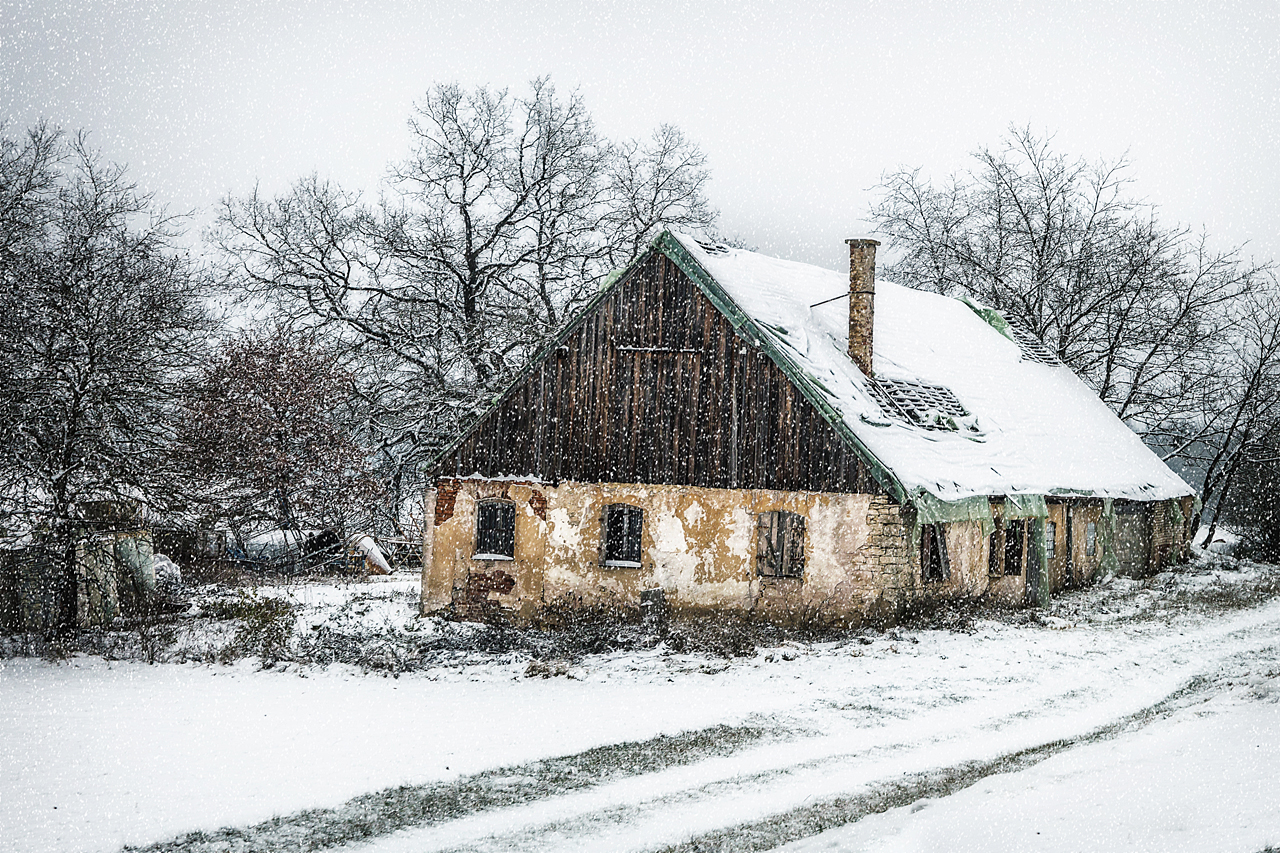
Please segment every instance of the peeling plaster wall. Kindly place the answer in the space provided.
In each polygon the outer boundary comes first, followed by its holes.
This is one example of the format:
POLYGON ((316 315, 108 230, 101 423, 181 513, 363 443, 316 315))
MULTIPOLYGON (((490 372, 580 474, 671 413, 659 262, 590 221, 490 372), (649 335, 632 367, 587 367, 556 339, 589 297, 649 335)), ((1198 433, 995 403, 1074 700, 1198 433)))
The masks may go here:
POLYGON ((982 523, 975 521, 951 523, 945 526, 950 569, 950 575, 945 581, 927 584, 925 590, 939 596, 956 598, 981 596, 987 592, 991 582, 987 569, 987 539, 983 534, 982 523))
MULTIPOLYGON (((422 612, 452 611, 465 618, 509 617, 527 623, 546 605, 635 607, 643 590, 661 589, 676 610, 724 610, 755 613, 783 622, 809 618, 893 622, 915 598, 989 597, 1018 606, 1025 602, 1030 544, 1026 544, 1021 575, 988 575, 990 541, 979 521, 946 524, 950 574, 944 581, 923 583, 915 517, 883 496, 638 484, 559 484, 477 479, 444 479, 426 494, 427 511, 435 516, 424 537, 422 612), (783 509, 806 517, 805 567, 801 578, 760 578, 756 565, 756 520, 759 513, 783 509), (644 509, 640 567, 604 567, 600 551, 604 507, 616 502, 644 509), (507 500, 516 505, 514 559, 473 559, 478 502, 489 499, 507 500)), ((1057 550, 1048 567, 1052 589, 1089 582, 1102 565, 1103 540, 1099 529, 1097 555, 1085 554, 1086 523, 1103 524, 1101 501, 1050 503, 1049 518, 1057 522, 1057 550), (1067 514, 1071 515, 1072 539, 1067 542, 1067 514)), ((1185 526, 1162 518, 1162 544, 1174 552, 1185 547, 1185 526)), ((1152 508, 1174 520, 1171 504, 1152 508)))
MULTIPOLYGON (((1068 504, 1061 502, 1048 502, 1047 507, 1048 512, 1046 523, 1051 522, 1055 524, 1053 556, 1046 557, 1051 593, 1057 593, 1073 583, 1073 578, 1069 575, 1068 552, 1066 545, 1068 504)), ((1046 526, 1046 548, 1048 548, 1048 532, 1046 526)))
POLYGON ((423 608, 426 613, 451 607, 464 615, 483 616, 486 609, 498 608, 519 620, 529 620, 542 606, 563 601, 577 605, 639 604, 641 590, 662 588, 671 606, 679 610, 723 609, 760 612, 782 620, 820 613, 824 616, 861 618, 880 606, 902 607, 903 597, 916 594, 904 528, 899 522, 896 538, 880 535, 872 548, 872 522, 878 518, 868 495, 723 489, 639 484, 546 484, 476 480, 446 480, 436 490, 436 522, 424 553, 423 608), (760 578, 756 569, 756 514, 782 509, 806 516, 806 561, 803 578, 760 578), (637 568, 605 567, 600 559, 601 521, 605 506, 616 502, 644 508, 641 566, 637 568), (516 506, 515 557, 511 560, 473 560, 477 502, 489 498, 511 500, 516 506))

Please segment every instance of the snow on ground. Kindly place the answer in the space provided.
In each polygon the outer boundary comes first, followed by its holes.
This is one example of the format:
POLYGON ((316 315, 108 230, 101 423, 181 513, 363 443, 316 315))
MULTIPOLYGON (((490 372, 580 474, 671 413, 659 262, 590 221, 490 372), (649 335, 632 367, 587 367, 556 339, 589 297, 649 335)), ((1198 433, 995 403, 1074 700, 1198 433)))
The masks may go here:
POLYGON ((1273 675, 1264 698, 1218 697, 1191 712, 1179 714, 1115 740, 1083 745, 1016 773, 996 775, 944 798, 923 800, 787 845, 780 850, 796 853, 948 850, 954 852, 1009 850, 1073 853, 1131 850, 1164 853, 1235 850, 1256 852, 1280 844, 1280 796, 1275 795, 1280 773, 1280 704, 1273 675))
MULTIPOLYGON (((349 808, 346 800, 399 785, 424 802, 474 802, 473 814, 438 813, 365 834, 369 850, 538 850, 763 849, 795 841, 795 849, 1257 850, 1280 841, 1280 760, 1274 735, 1280 728, 1280 600, 1226 610, 1186 607, 1188 601, 1218 601, 1265 570, 1226 571, 1203 567, 1142 583, 1125 580, 1063 598, 1041 622, 979 621, 972 633, 901 629, 839 643, 791 644, 732 661, 655 650, 586 657, 558 678, 526 678, 527 660, 497 657, 490 662, 382 677, 339 666, 260 671, 253 665, 153 665, 78 656, 61 663, 19 658, 0 662, 0 851, 107 851, 173 839, 188 831, 242 827, 241 844, 198 849, 282 849, 258 823, 279 815, 293 832, 399 807, 394 796, 376 794, 349 808), (679 732, 703 745, 681 757, 679 732)), ((409 597, 369 595, 368 590, 399 588, 385 585, 294 585, 287 593, 303 604, 301 623, 337 620, 365 607, 368 624, 414 624, 409 597)), ((164 849, 197 849, 191 840, 164 849)))

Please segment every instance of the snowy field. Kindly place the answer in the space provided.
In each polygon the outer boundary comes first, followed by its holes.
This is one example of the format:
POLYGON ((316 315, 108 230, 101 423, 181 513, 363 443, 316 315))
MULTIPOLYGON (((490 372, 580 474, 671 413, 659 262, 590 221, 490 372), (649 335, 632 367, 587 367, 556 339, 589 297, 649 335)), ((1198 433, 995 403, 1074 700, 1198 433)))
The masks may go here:
MULTIPOLYGON (((790 643, 735 660, 671 652, 666 648, 588 656, 555 669, 559 677, 528 677, 528 657, 511 653, 389 677, 338 664, 321 667, 115 662, 80 654, 59 662, 17 657, 0 663, 0 851, 251 850, 622 850, 1208 850, 1256 853, 1280 842, 1280 600, 1245 593, 1275 586, 1276 569, 1221 561, 1143 582, 1120 580, 1061 598, 1040 618, 979 619, 967 632, 907 628, 830 643, 790 643)), ((360 619, 396 630, 442 631, 412 616, 411 580, 378 584, 294 586, 283 592, 301 604, 299 621, 314 626, 360 619)))

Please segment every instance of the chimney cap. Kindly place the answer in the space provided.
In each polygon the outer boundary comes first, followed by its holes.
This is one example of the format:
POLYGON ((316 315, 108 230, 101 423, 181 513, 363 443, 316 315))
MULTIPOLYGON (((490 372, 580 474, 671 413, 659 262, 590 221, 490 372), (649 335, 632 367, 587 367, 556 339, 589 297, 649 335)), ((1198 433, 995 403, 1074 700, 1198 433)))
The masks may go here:
POLYGON ((844 241, 851 246, 877 246, 881 245, 880 241, 868 238, 851 238, 844 241))

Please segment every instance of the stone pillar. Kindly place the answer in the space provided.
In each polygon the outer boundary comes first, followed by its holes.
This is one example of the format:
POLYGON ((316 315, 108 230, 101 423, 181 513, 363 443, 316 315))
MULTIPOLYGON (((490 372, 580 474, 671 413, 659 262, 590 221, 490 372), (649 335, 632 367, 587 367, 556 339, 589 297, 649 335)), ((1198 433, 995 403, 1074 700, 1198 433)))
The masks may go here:
POLYGON ((850 287, 848 352, 850 357, 867 376, 873 376, 872 356, 873 344, 875 274, 875 258, 878 241, 869 239, 848 239, 847 243, 850 251, 850 287))

